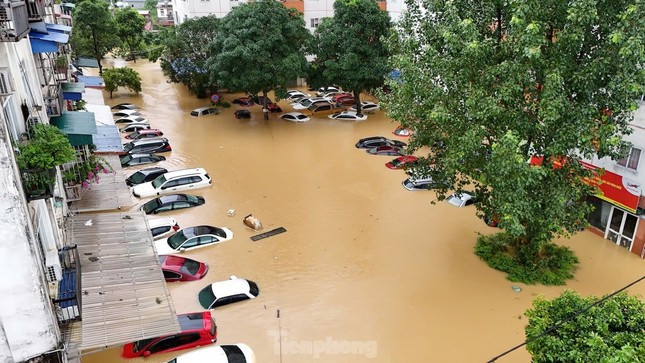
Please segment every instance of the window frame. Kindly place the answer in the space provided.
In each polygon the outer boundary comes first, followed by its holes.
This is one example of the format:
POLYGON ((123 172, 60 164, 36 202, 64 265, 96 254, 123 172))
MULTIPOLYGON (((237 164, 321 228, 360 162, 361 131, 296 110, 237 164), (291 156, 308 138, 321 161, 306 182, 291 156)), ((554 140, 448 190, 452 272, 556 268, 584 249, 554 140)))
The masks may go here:
POLYGON ((634 171, 638 171, 642 157, 643 153, 643 149, 639 147, 631 146, 628 151, 626 157, 616 161, 616 164, 621 167, 627 169, 634 171), (638 151, 638 155, 635 167, 631 167, 630 164, 632 163, 633 155, 633 151, 638 151))

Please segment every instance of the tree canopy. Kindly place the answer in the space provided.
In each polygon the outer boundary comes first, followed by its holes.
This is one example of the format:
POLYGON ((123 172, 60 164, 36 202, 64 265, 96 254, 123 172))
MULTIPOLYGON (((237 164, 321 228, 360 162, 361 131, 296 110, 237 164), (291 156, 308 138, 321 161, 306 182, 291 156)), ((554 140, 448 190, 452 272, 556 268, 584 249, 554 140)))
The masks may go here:
MULTIPOLYGON (((236 6, 223 20, 220 35, 211 42, 208 66, 213 82, 231 91, 242 91, 250 94, 266 96, 268 91, 275 90, 277 97, 284 92, 286 82, 304 75, 306 64, 304 50, 310 35, 306 29, 303 18, 296 10, 285 8, 280 2, 273 0, 261 0, 236 6)), ((265 120, 269 116, 265 111, 265 120)))
POLYGON ((440 200, 450 190, 474 189, 479 200, 477 213, 497 220, 504 232, 489 240, 498 243, 489 247, 523 267, 536 271, 561 268, 557 264, 549 265, 549 243, 555 237, 573 234, 586 224, 585 218, 589 209, 584 197, 593 190, 582 181, 589 174, 578 161, 593 154, 619 159, 626 148, 621 136, 630 132, 629 124, 645 82, 643 67, 645 40, 642 36, 645 14, 642 0, 511 1, 487 0, 483 2, 428 0, 407 2, 408 11, 398 25, 397 34, 390 42, 394 54, 390 67, 400 71, 400 78, 387 81, 392 90, 386 97, 386 106, 391 116, 415 131, 410 150, 428 146, 427 166, 417 169, 417 173, 432 176, 435 180, 448 182, 437 190, 440 200), (545 162, 531 164, 527 162, 533 156, 540 156, 545 162))
POLYGON ((135 49, 137 49, 142 40, 142 36, 146 22, 145 18, 138 13, 134 8, 125 8, 116 10, 114 17, 117 27, 117 33, 122 43, 126 46, 131 58, 136 62, 136 57, 134 53, 135 49))
POLYGON ((90 56, 97 60, 99 67, 99 72, 102 73, 101 59, 114 48, 120 45, 120 41, 117 32, 117 27, 112 14, 108 9, 109 3, 103 0, 83 0, 77 5, 73 13, 74 31, 72 34, 72 47, 77 55, 86 56, 90 56))
MULTIPOLYGON (((535 363, 578 362, 602 362, 606 363, 633 362, 642 362, 645 354, 645 304, 636 297, 630 296, 623 292, 579 315, 555 330, 528 344, 527 348, 535 363)), ((541 298, 534 300, 532 309, 527 310, 525 314, 529 320, 525 330, 527 340, 535 337, 553 326, 570 318, 573 314, 583 310, 599 299, 593 296, 584 298, 571 291, 567 291, 551 301, 541 298)))
POLYGON ((314 87, 334 84, 352 92, 357 102, 357 109, 360 113, 360 91, 382 86, 385 78, 389 71, 388 62, 388 51, 383 41, 390 29, 390 23, 388 14, 380 8, 375 0, 339 0, 334 3, 334 17, 325 19, 316 30, 310 51, 317 57, 310 67, 308 80, 314 87))
POLYGON ((134 69, 126 67, 122 68, 114 68, 106 69, 103 74, 103 78, 106 90, 110 92, 110 98, 112 98, 114 92, 120 87, 125 87, 138 94, 141 90, 141 79, 139 74, 134 69))
POLYGON ((207 66, 209 55, 208 44, 220 34, 220 20, 214 16, 207 16, 187 20, 178 26, 170 28, 161 28, 158 42, 152 41, 151 53, 149 57, 153 62, 160 55, 162 69, 165 75, 169 77, 172 82, 183 83, 199 97, 204 97, 217 89, 211 81, 207 66), (155 47, 154 43, 159 43, 155 47))

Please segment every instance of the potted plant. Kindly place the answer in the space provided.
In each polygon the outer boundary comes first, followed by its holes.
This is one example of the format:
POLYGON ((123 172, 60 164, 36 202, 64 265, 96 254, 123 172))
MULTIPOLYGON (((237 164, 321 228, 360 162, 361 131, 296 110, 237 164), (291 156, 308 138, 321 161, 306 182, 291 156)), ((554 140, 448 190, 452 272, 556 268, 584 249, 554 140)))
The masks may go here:
POLYGON ((66 73, 68 69, 68 61, 66 57, 64 56, 60 56, 58 57, 57 57, 55 62, 55 66, 59 74, 60 73, 66 73))

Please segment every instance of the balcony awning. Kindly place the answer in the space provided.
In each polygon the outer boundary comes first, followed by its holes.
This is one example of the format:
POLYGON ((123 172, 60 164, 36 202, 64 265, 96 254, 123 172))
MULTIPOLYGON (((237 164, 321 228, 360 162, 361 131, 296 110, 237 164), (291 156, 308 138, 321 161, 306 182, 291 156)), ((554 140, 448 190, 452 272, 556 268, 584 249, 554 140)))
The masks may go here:
POLYGON ((78 81, 84 83, 86 87, 99 88, 103 88, 104 86, 104 82, 102 78, 101 77, 93 76, 77 76, 78 81))
POLYGON ((76 244, 80 255, 82 300, 82 335, 79 349, 85 353, 143 339, 179 333, 180 329, 173 304, 153 245, 153 240, 144 213, 138 212, 89 214, 82 213, 72 218, 68 231, 72 244, 76 244))
POLYGON ((73 3, 62 3, 60 6, 63 8, 71 9, 70 10, 75 8, 75 4, 73 3))
POLYGON ((72 146, 92 145, 92 134, 95 134, 97 131, 94 114, 90 112, 65 112, 62 116, 56 117, 52 117, 49 123, 59 128, 62 132, 66 134, 72 146))
POLYGON ((69 35, 67 34, 56 32, 54 31, 46 33, 37 32, 32 30, 29 34, 29 37, 32 49, 32 53, 51 53, 58 52, 58 48, 59 44, 64 44, 68 43, 69 39, 69 35))
POLYGON ((64 33, 70 33, 72 29, 72 27, 58 24, 45 23, 46 27, 47 30, 50 31, 64 33))
POLYGON ((78 57, 75 63, 76 67, 95 68, 99 68, 99 65, 96 59, 84 57, 78 57))
POLYGON ((84 83, 80 82, 64 82, 61 86, 63 93, 63 98, 66 100, 72 100, 77 101, 82 99, 82 96, 85 91, 85 87, 84 83))

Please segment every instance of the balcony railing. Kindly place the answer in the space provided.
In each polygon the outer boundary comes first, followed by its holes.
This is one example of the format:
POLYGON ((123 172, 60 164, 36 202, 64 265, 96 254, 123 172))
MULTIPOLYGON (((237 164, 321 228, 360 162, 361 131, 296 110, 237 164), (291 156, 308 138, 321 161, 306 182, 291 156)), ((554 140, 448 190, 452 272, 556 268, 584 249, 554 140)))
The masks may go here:
POLYGON ((27 6, 28 16, 29 20, 42 20, 46 14, 44 0, 27 0, 27 6))
POLYGON ((62 278, 59 284, 58 298, 53 300, 56 310, 59 322, 64 323, 82 319, 81 292, 81 269, 77 246, 73 246, 64 248, 59 251, 59 259, 61 264, 62 274, 62 278))
POLYGON ((54 186, 56 179, 56 169, 51 169, 47 170, 41 169, 24 169, 20 171, 23 185, 27 200, 30 201, 40 199, 50 198, 53 196, 54 186))
POLYGON ((64 105, 63 100, 61 89, 61 85, 62 84, 58 83, 54 85, 46 85, 43 93, 44 103, 48 116, 53 117, 62 115, 64 105))
POLYGON ((27 35, 29 31, 28 14, 27 8, 24 1, 0 0, 0 42, 17 42, 27 35))

